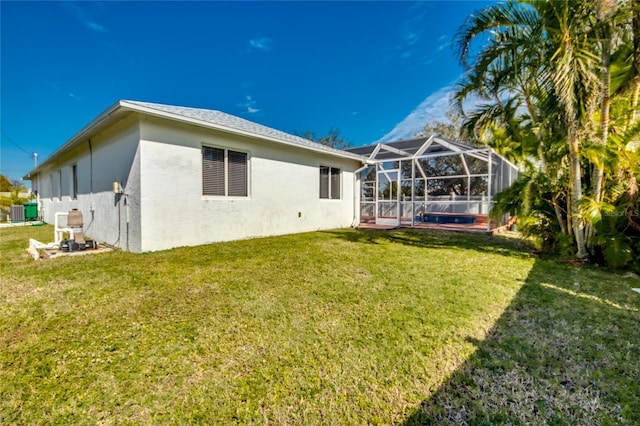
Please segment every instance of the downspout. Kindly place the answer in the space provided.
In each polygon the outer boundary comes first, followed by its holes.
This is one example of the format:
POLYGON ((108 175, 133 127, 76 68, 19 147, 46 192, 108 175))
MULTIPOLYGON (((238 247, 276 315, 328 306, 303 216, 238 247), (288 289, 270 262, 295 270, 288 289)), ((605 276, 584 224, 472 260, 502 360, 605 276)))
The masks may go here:
POLYGON ((129 235, 130 217, 129 204, 128 199, 128 195, 129 194, 125 193, 125 197, 124 204, 125 202, 126 222, 126 251, 129 251, 129 235))
POLYGON ((85 231, 89 230, 93 223, 95 218, 95 207, 93 203, 93 168, 92 145, 91 140, 92 139, 88 138, 89 157, 90 163, 89 162, 90 176, 90 191, 89 196, 91 219, 88 225, 86 226, 85 231))
MULTIPOLYGON (((93 168, 92 151, 92 147, 91 140, 89 137, 88 142, 88 143, 90 158, 90 196, 92 196, 93 192, 93 168)), ((91 197, 89 201, 92 201, 91 197)))

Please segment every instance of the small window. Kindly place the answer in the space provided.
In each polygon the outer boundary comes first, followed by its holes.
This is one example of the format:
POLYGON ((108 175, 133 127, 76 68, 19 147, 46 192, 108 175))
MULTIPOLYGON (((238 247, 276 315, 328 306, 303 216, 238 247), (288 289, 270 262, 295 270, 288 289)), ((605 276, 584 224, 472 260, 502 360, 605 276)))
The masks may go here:
POLYGON ((320 166, 320 199, 340 199, 341 189, 340 177, 341 173, 340 169, 326 166, 320 166))
POLYGON ((62 170, 57 170, 59 171, 51 173, 51 199, 56 198, 60 200, 62 199, 62 170))
POLYGON ((78 181, 77 168, 77 164, 72 165, 72 197, 73 199, 77 199, 78 193, 78 181))
POLYGON ((241 152, 218 148, 203 146, 202 151, 202 163, 203 195, 208 196, 227 196, 244 197, 248 196, 248 154, 241 152))
POLYGON ((57 198, 60 200, 62 200, 62 170, 58 170, 56 178, 57 182, 56 193, 57 198))

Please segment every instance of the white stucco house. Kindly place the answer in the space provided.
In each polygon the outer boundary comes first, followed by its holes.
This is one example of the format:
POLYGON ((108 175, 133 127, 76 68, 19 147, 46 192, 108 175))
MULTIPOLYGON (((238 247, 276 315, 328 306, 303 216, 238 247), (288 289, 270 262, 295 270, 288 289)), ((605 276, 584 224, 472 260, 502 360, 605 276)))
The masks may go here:
POLYGON ((55 213, 78 209, 83 213, 85 234, 96 240, 133 252, 143 252, 262 236, 276 235, 352 226, 358 219, 357 171, 365 164, 365 158, 358 154, 338 150, 218 111, 122 100, 108 108, 27 175, 38 195, 43 221, 53 223, 55 213))
POLYGON ((240 239, 356 226, 363 223, 389 227, 406 226, 426 226, 426 222, 481 223, 479 229, 488 231, 497 224, 487 218, 494 195, 510 185, 517 176, 517 168, 488 147, 476 147, 434 136, 377 144, 341 151, 219 111, 133 101, 120 100, 103 112, 27 175, 38 198, 41 218, 48 223, 54 223, 56 213, 78 209, 84 217, 84 233, 95 240, 133 252, 142 252, 240 239))

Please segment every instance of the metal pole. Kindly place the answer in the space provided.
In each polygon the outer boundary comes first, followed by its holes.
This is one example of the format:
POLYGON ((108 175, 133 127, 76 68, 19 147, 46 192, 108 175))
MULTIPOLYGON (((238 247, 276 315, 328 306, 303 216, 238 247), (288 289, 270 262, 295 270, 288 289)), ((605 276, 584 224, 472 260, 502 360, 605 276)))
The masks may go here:
POLYGON ((491 203, 492 194, 491 190, 492 184, 492 160, 491 149, 489 149, 488 154, 488 188, 487 195, 488 193, 487 200, 487 231, 491 231, 491 221, 490 217, 491 203))
POLYGON ((411 159, 411 227, 413 228, 415 225, 415 159, 411 159))
POLYGON ((396 195, 397 217, 397 226, 400 227, 401 223, 402 208, 401 197, 401 162, 398 162, 398 168, 396 172, 396 195))
POLYGON ((374 209, 375 209, 374 213, 375 223, 377 224, 380 222, 378 221, 379 215, 379 205, 378 207, 379 199, 378 193, 379 189, 379 182, 378 171, 380 164, 376 162, 375 167, 375 174, 374 195, 374 209))

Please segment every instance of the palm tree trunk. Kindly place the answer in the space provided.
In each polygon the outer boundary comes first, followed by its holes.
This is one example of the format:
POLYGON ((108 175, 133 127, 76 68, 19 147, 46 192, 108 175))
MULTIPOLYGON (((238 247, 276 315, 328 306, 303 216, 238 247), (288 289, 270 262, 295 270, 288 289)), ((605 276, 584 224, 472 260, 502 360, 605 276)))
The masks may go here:
POLYGON ((639 99, 640 101, 640 76, 636 76, 635 79, 632 91, 631 104, 631 119, 629 123, 629 126, 633 125, 640 116, 639 99))
MULTIPOLYGON (((555 191, 552 199, 552 203, 558 224, 563 235, 567 235, 568 233, 567 223, 565 222, 562 209, 559 203, 560 191, 555 191)), ((548 175, 547 163, 545 159, 544 153, 542 149, 542 145, 540 142, 539 145, 538 150, 541 163, 541 167, 544 173, 548 175)), ((556 172, 555 183, 560 179, 559 172, 556 172)))
POLYGON ((557 197, 554 196, 553 201, 552 199, 554 209, 559 226, 562 234, 565 235, 569 232, 567 232, 567 227, 565 223, 563 215, 562 210, 559 206, 557 197))
POLYGON ((579 151, 580 151, 578 138, 576 137, 575 124, 569 126, 568 137, 570 156, 570 191, 571 195, 570 199, 569 208, 575 241, 577 250, 576 257, 579 259, 584 259, 588 257, 585 240, 584 225, 582 218, 580 205, 582 200, 582 190, 581 169, 579 151))
POLYGON ((633 59, 632 72, 634 73, 634 77, 631 107, 631 120, 630 125, 635 122, 640 114, 638 110, 638 104, 640 96, 640 2, 637 0, 632 1, 633 15, 632 20, 633 42, 633 59))
MULTIPOLYGON (((567 225, 567 234, 572 237, 573 237, 574 234, 573 229, 573 223, 572 216, 570 210, 569 212, 568 210, 566 219, 567 225)), ((572 197, 570 193, 567 196, 567 206, 569 209, 571 205, 571 201, 572 197)))
MULTIPOLYGON (((600 139, 596 142, 602 146, 606 146, 607 144, 609 130, 610 108, 611 101, 610 96, 610 78, 611 42, 610 34, 602 43, 602 83, 600 133, 600 139)), ((603 193, 602 186, 604 171, 602 164, 596 164, 593 173, 593 197, 598 202, 602 200, 603 193)))
MULTIPOLYGON (((631 119, 629 126, 633 125, 640 117, 640 110, 639 106, 640 94, 640 2, 637 0, 632 0, 632 5, 633 15, 632 20, 633 42, 633 68, 634 76, 631 100, 631 119)), ((633 173, 630 173, 627 196, 631 205, 636 204, 638 197, 638 183, 633 173)), ((629 223, 635 230, 640 231, 640 222, 637 217, 631 214, 631 212, 628 208, 627 213, 629 223)))
MULTIPOLYGON (((600 124, 600 138, 595 142, 605 148, 608 140, 611 98, 610 94, 611 68, 611 31, 610 27, 605 27, 601 47, 602 45, 601 85, 601 98, 600 107, 601 111, 600 124)), ((593 186, 592 190, 593 198, 597 203, 603 200, 603 187, 604 167, 601 161, 595 164, 592 178, 593 186)), ((595 233, 594 227, 588 223, 585 235, 589 242, 595 233)))

